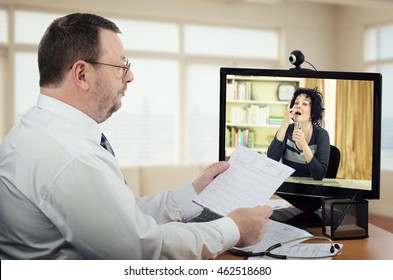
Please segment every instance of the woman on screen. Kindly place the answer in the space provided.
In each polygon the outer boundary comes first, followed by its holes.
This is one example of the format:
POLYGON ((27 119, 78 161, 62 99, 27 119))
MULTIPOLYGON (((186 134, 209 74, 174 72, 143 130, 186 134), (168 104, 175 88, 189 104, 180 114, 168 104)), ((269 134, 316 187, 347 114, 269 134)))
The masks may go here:
POLYGON ((298 88, 294 93, 292 100, 288 104, 283 123, 278 130, 266 153, 268 157, 277 160, 282 160, 283 163, 295 169, 295 171, 291 176, 304 177, 311 177, 316 180, 320 180, 325 177, 329 161, 330 145, 329 134, 323 127, 323 119, 324 113, 322 93, 316 88, 312 89, 304 88, 298 88))

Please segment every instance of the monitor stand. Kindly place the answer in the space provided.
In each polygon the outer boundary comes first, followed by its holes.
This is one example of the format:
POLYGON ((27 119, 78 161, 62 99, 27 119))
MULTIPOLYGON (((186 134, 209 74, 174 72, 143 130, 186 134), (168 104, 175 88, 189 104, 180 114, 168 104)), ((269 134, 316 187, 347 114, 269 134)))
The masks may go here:
POLYGON ((304 212, 296 208, 290 207, 291 208, 278 209, 274 210, 272 215, 271 215, 270 219, 276 221, 291 225, 299 228, 322 227, 321 209, 313 212, 304 212))
POLYGON ((322 227, 323 225, 321 212, 322 200, 320 197, 300 196, 293 195, 281 193, 279 196, 294 206, 292 207, 282 209, 278 209, 274 210, 272 215, 270 219, 280 222, 288 224, 301 228, 318 227, 322 227))

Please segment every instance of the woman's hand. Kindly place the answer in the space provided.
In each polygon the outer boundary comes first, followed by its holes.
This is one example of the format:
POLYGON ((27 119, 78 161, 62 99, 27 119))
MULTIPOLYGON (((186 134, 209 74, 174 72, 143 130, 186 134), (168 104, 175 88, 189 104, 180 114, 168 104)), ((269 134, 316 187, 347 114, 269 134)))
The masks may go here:
POLYGON ((295 128, 293 131, 292 137, 296 144, 296 145, 300 151, 303 151, 308 144, 306 141, 304 133, 301 128, 295 128))
POLYGON ((288 126, 290 124, 294 114, 295 110, 295 109, 290 107, 291 101, 288 101, 287 107, 286 109, 286 113, 284 115, 284 124, 285 122, 288 126))

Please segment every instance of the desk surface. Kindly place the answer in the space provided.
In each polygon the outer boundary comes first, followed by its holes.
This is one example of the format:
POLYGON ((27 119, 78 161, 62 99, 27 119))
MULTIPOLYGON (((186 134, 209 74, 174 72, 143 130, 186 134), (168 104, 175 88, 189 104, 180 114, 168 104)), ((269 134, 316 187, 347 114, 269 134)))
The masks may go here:
MULTIPOLYGON (((376 226, 369 224, 368 232, 369 234, 369 238, 362 239, 346 240, 338 240, 333 242, 345 244, 342 253, 342 254, 333 258, 335 260, 393 260, 393 234, 376 226)), ((226 251, 215 259, 222 260, 240 260, 244 257, 236 256, 226 251)), ((309 229, 315 235, 321 235, 321 228, 315 229, 309 229)))

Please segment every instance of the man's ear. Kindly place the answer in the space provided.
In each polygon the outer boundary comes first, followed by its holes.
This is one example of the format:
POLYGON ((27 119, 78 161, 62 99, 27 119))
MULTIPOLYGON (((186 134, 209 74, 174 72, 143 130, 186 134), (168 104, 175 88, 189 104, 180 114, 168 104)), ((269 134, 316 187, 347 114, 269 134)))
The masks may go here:
POLYGON ((80 88, 86 92, 89 88, 89 78, 88 80, 89 71, 92 68, 85 61, 81 60, 75 62, 71 69, 72 73, 73 80, 75 84, 78 88, 80 88))

